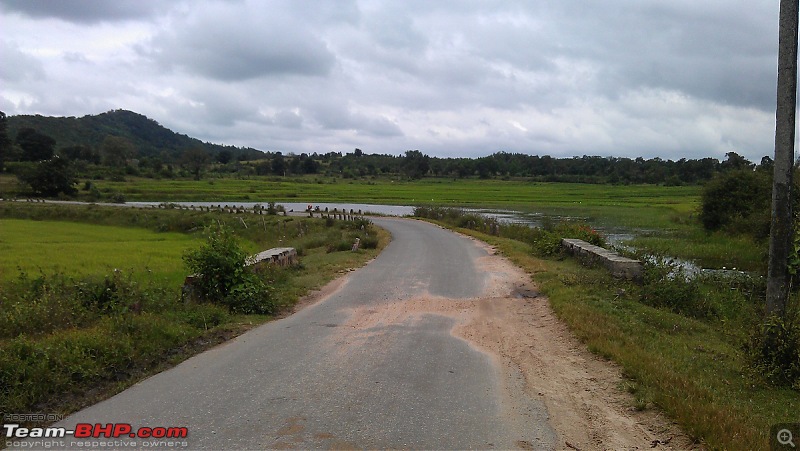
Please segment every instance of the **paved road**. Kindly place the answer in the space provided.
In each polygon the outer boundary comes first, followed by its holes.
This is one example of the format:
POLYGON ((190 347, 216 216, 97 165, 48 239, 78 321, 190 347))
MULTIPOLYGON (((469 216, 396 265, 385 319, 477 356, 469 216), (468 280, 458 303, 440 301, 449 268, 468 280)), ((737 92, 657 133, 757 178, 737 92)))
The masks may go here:
POLYGON ((529 444, 550 449, 555 436, 546 422, 547 413, 538 401, 508 394, 506 371, 491 357, 450 334, 455 318, 431 314, 357 329, 348 324, 355 309, 376 307, 429 294, 453 299, 477 297, 483 292, 485 277, 476 268, 475 259, 487 254, 471 241, 434 226, 413 220, 379 219, 374 221, 391 232, 394 240, 374 262, 350 275, 348 281, 328 298, 287 318, 269 323, 149 379, 108 400, 70 416, 60 424, 126 422, 135 426, 188 426, 190 433, 187 442, 190 448, 238 449, 271 448, 485 448, 507 449, 529 444))

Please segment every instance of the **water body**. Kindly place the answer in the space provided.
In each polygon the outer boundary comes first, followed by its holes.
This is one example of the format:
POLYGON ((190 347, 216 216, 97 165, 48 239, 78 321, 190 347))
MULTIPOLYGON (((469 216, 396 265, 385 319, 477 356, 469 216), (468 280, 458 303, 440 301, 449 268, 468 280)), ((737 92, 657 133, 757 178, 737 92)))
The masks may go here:
MULTIPOLYGON (((496 219, 501 222, 527 225, 531 227, 541 227, 548 222, 555 223, 565 220, 578 220, 590 223, 589 218, 582 217, 548 214, 540 212, 523 212, 512 210, 482 209, 465 209, 468 211, 476 213, 496 219)), ((594 226, 594 228, 604 236, 609 244, 616 246, 621 245, 626 241, 633 239, 637 235, 648 231, 624 227, 594 226)))

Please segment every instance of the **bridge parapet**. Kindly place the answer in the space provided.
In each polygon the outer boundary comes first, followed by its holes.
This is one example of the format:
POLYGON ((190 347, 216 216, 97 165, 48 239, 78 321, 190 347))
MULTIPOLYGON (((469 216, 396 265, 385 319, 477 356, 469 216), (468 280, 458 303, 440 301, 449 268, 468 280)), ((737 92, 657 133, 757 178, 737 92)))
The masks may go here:
POLYGON ((579 239, 570 239, 564 238, 561 245, 570 253, 576 256, 587 263, 601 265, 608 269, 615 277, 641 282, 643 271, 643 266, 641 261, 624 257, 604 248, 591 244, 579 239))

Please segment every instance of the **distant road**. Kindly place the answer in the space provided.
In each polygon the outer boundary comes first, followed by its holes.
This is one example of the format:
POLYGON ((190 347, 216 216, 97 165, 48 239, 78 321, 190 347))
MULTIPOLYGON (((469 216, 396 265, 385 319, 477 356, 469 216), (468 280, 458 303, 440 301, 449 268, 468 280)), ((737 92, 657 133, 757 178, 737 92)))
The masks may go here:
POLYGON ((189 429, 188 447, 214 449, 310 448, 350 448, 503 449, 525 447, 554 448, 555 434, 546 422, 547 414, 541 402, 521 396, 508 396, 505 373, 497 359, 452 334, 455 317, 434 313, 408 314, 419 298, 435 298, 438 305, 481 296, 487 285, 487 276, 475 262, 488 253, 470 240, 424 222, 399 219, 373 219, 393 234, 393 241, 375 261, 350 275, 340 288, 321 301, 289 317, 262 326, 138 384, 112 398, 68 417, 58 425, 72 427, 77 423, 131 423, 133 427, 185 426, 189 429))

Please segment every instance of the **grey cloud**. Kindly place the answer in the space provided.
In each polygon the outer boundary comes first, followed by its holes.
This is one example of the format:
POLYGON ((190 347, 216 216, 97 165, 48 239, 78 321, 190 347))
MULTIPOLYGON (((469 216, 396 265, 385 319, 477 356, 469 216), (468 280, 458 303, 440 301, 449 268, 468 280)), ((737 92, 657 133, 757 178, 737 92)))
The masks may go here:
POLYGON ((275 15, 267 14, 262 17, 245 17, 237 12, 212 10, 158 35, 149 42, 148 46, 139 48, 140 54, 153 59, 166 68, 180 67, 189 73, 198 73, 214 79, 229 81, 241 81, 265 76, 282 75, 297 75, 320 76, 329 73, 335 60, 325 43, 310 30, 304 28, 303 24, 275 15))
POLYGON ((53 0, 1 0, 0 4, 4 10, 19 13, 29 17, 39 19, 54 18, 76 23, 90 24, 94 23, 141 19, 149 17, 159 11, 169 8, 172 2, 167 2, 151 0, 87 0, 75 1, 53 0))
POLYGON ((377 115, 370 115, 352 110, 349 106, 341 105, 329 102, 322 102, 313 108, 313 115, 316 120, 323 128, 331 130, 351 130, 360 135, 385 137, 402 136, 403 132, 399 126, 394 122, 385 117, 377 115))
POLYGON ((66 62, 73 63, 90 63, 90 60, 86 56, 86 55, 80 52, 74 52, 71 51, 63 53, 63 58, 66 62))
POLYGON ((551 11, 553 20, 546 34, 557 35, 556 46, 547 50, 555 55, 589 60, 601 68, 598 90, 612 96, 631 88, 646 87, 679 90, 702 99, 770 110, 774 101, 774 79, 777 33, 777 5, 767 1, 733 2, 679 2, 659 3, 620 1, 576 5, 570 1, 558 3, 559 9, 551 11))
POLYGON ((42 80, 45 76, 44 66, 40 60, 33 56, 20 50, 18 46, 13 43, 4 40, 0 42, 0 51, 3 61, 0 65, 0 78, 7 82, 18 82, 42 80))
POLYGON ((272 118, 272 123, 281 127, 293 129, 298 129, 302 128, 303 122, 303 118, 297 112, 284 110, 275 114, 272 118))

